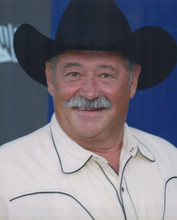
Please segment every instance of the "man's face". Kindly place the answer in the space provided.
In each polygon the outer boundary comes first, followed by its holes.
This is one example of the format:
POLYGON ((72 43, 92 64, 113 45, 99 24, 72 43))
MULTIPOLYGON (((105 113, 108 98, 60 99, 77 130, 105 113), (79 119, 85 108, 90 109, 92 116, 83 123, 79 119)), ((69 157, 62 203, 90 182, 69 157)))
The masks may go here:
POLYGON ((76 141, 83 138, 92 139, 99 137, 112 137, 110 136, 116 134, 122 130, 127 116, 129 101, 135 94, 140 68, 140 67, 135 68, 135 72, 132 77, 132 81, 130 84, 130 74, 128 71, 124 61, 118 54, 107 52, 85 51, 69 51, 60 55, 56 65, 55 72, 52 77, 51 67, 47 61, 46 66, 46 73, 49 93, 53 96, 54 106, 57 119, 62 128, 70 137, 76 141), (68 108, 64 107, 66 102, 75 97, 84 97, 89 100, 92 100, 98 97, 105 97, 111 102, 111 108, 78 107, 68 108))

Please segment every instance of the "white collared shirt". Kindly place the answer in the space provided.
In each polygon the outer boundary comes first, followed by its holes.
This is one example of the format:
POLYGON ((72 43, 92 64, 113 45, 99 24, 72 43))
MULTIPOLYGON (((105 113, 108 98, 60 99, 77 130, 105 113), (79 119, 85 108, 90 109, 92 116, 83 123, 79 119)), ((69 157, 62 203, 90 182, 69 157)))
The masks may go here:
POLYGON ((105 220, 110 219, 128 219, 132 220, 137 219, 144 220, 177 219, 177 150, 167 142, 161 139, 138 130, 130 128, 125 124, 123 144, 120 160, 120 168, 119 175, 115 172, 105 159, 81 147, 66 135, 59 125, 54 114, 50 124, 27 136, 14 141, 1 147, 0 150, 0 219, 30 220, 47 219, 51 220, 60 219, 80 219, 84 220, 91 219, 105 220))

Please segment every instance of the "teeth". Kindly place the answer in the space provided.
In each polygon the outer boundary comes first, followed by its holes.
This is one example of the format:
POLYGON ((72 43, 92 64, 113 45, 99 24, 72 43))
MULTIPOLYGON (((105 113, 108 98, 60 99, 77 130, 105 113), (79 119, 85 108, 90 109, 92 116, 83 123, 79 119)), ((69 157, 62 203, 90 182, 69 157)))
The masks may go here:
POLYGON ((90 108, 82 107, 80 108, 79 109, 79 110, 84 111, 93 111, 100 110, 102 109, 96 108, 90 108))
POLYGON ((78 108, 81 110, 86 111, 95 110, 90 108, 86 108, 82 107, 84 108, 78 108))

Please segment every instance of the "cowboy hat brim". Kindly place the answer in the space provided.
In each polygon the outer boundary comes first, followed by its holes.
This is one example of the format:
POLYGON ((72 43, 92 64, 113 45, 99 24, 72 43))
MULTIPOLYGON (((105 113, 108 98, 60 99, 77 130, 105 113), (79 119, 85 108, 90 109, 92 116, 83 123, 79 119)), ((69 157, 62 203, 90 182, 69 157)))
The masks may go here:
POLYGON ((28 24, 24 24, 19 27, 15 33, 14 40, 14 48, 16 56, 20 64, 27 73, 31 77, 38 82, 46 86, 45 67, 45 62, 62 51, 69 50, 93 50, 110 51, 123 53, 130 57, 139 64, 141 65, 142 70, 140 75, 137 89, 140 90, 144 89, 149 88, 156 85, 168 77, 174 67, 175 67, 177 59, 177 52, 176 43, 169 33, 161 28, 154 26, 143 27, 133 32, 123 40, 113 44, 105 45, 94 44, 89 42, 81 44, 75 43, 70 42, 69 44, 65 43, 61 43, 55 40, 51 40, 42 34, 32 26, 28 24))

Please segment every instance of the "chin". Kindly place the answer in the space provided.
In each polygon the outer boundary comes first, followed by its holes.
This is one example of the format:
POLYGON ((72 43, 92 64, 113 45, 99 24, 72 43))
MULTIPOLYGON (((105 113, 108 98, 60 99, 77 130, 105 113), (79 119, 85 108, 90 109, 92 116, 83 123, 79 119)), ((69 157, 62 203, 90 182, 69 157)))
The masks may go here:
POLYGON ((77 134, 81 137, 79 138, 86 138, 91 139, 96 138, 102 133, 102 129, 99 129, 95 128, 95 124, 93 129, 93 126, 92 128, 85 126, 81 128, 83 129, 77 129, 74 131, 78 133, 77 134))

